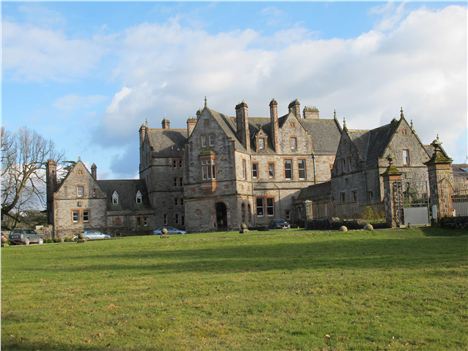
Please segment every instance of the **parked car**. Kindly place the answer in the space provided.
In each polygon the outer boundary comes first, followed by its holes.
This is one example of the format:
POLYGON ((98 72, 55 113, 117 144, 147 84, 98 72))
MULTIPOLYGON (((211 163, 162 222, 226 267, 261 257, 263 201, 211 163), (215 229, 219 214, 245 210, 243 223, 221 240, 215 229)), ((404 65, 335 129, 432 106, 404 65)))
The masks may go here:
MULTIPOLYGON (((85 230, 83 233, 84 239, 89 240, 95 240, 108 239, 112 238, 111 235, 103 233, 99 231, 91 230, 85 230)), ((73 238, 74 241, 78 240, 80 236, 76 235, 73 238)))
POLYGON ((186 231, 173 227, 168 226, 164 226, 156 229, 153 232, 153 234, 157 235, 161 235, 162 233, 162 229, 165 228, 167 229, 167 233, 170 234, 186 234, 186 231))
POLYGON ((43 244, 43 238, 33 230, 31 229, 14 229, 10 232, 9 236, 9 240, 11 244, 23 244, 27 245, 35 243, 38 244, 43 244))
POLYGON ((286 220, 282 219, 275 219, 271 221, 269 227, 271 229, 290 229, 290 225, 286 220))

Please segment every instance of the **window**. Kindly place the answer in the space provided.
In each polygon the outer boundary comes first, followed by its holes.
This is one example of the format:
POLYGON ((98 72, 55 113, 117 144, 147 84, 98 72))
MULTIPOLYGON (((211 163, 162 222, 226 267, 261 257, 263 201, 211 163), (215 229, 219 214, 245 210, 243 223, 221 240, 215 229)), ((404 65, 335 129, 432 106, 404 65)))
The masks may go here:
POLYGON ((285 218, 286 220, 290 220, 290 210, 285 210, 285 218))
POLYGON ((299 179, 306 179, 306 160, 303 159, 298 161, 298 165, 299 179))
POLYGON ((179 179, 179 186, 182 187, 183 185, 183 179, 181 176, 179 179))
POLYGON ((184 215, 181 215, 181 225, 184 226, 185 224, 185 219, 184 215))
POLYGON ((203 135, 201 136, 200 137, 201 145, 202 147, 206 147, 206 137, 207 136, 203 135))
POLYGON ((173 167, 175 168, 177 165, 177 160, 174 159, 173 162, 173 167))
POLYGON ((264 215, 263 198, 259 197, 260 198, 256 198, 256 202, 257 214, 258 217, 263 217, 264 215))
POLYGON ((173 185, 176 186, 177 186, 177 177, 174 177, 173 180, 173 185))
POLYGON ((73 210, 72 213, 72 222, 74 223, 78 223, 79 221, 79 211, 77 210, 73 210))
POLYGON ((80 185, 76 187, 76 191, 77 197, 83 197, 84 195, 84 187, 80 185))
POLYGON ((368 191, 367 195, 368 201, 372 201, 373 199, 373 193, 372 191, 368 191))
POLYGON ((351 157, 348 157, 347 160, 348 167, 348 171, 351 172, 352 170, 352 166, 351 157))
POLYGON ((289 180, 293 179, 292 178, 292 160, 285 160, 284 163, 285 178, 289 180))
POLYGON ((139 217, 136 217, 137 225, 140 226, 141 224, 141 217, 137 216, 139 217))
POLYGON ((263 138, 259 138, 258 141, 258 150, 264 150, 265 148, 265 139, 263 138))
POLYGON ((178 198, 174 198, 174 205, 178 205, 178 198))
POLYGON ((274 199, 272 198, 266 198, 266 205, 267 215, 270 216, 274 216, 274 199))
POLYGON ((93 188, 92 196, 94 199, 97 195, 97 191, 96 188, 93 188))
POLYGON ((353 202, 357 202, 357 192, 358 191, 354 190, 352 192, 352 200, 353 202))
POLYGON ((242 163, 243 179, 247 179, 247 171, 246 160, 244 159, 243 158, 242 163))
POLYGON ((145 215, 145 217, 143 217, 143 224, 144 226, 148 226, 148 219, 145 215))
POLYGON ((404 149, 403 152, 403 165, 409 165, 410 163, 410 156, 409 151, 408 149, 404 149))
POLYGON ((346 198, 345 196, 345 192, 340 192, 340 202, 343 203, 344 203, 346 198))
POLYGON ((290 140, 290 147, 291 151, 293 151, 297 150, 297 138, 295 137, 291 137, 290 140))
POLYGON ((184 205, 184 199, 182 198, 180 198, 180 205, 184 206, 182 205, 184 205))
POLYGON ((341 160, 342 168, 342 172, 345 172, 346 168, 345 169, 346 165, 346 160, 344 159, 341 160))
POLYGON ((84 210, 83 213, 83 222, 89 222, 89 210, 84 210))
POLYGON ((257 178, 258 176, 258 163, 252 163, 252 176, 253 178, 257 178))
POLYGON ((273 163, 268 163, 268 176, 270 179, 275 177, 275 164, 273 163))
POLYGON ((209 135, 208 139, 209 141, 209 146, 214 146, 214 137, 213 135, 209 135))
POLYGON ((176 213, 175 216, 175 220, 176 224, 179 224, 179 214, 176 213))
POLYGON ((166 225, 168 224, 168 218, 167 214, 164 214, 163 217, 163 224, 166 225))
POLYGON ((182 161, 180 158, 178 161, 178 166, 181 167, 182 167, 182 161))
POLYGON ((118 205, 119 203, 119 196, 117 192, 115 190, 112 195, 112 204, 114 205, 118 205))
MULTIPOLYGON (((215 160, 211 159, 205 159, 201 160, 202 179, 205 180, 216 179, 216 171, 215 160)), ((181 179, 180 177, 181 181, 182 183, 182 177, 181 179)))
POLYGON ((136 196, 136 202, 137 204, 141 204, 142 202, 142 195, 140 191, 138 189, 136 196))

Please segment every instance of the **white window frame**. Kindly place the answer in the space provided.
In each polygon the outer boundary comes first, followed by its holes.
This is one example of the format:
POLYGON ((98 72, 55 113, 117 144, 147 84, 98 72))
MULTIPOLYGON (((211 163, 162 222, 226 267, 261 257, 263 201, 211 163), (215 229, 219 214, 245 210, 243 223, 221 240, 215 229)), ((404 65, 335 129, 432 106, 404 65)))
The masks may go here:
POLYGON ((118 192, 114 190, 114 191, 112 195, 112 204, 114 205, 118 205, 119 203, 119 197, 118 192))
POLYGON ((143 198, 141 193, 139 189, 136 194, 135 200, 137 204, 141 204, 143 199, 141 198, 143 198))
POLYGON ((307 178, 307 168, 306 164, 307 164, 305 159, 299 159, 298 162, 298 173, 299 179, 303 180, 307 178), (301 177, 301 170, 303 173, 303 177, 301 177), (301 165, 303 166, 301 169, 301 165))

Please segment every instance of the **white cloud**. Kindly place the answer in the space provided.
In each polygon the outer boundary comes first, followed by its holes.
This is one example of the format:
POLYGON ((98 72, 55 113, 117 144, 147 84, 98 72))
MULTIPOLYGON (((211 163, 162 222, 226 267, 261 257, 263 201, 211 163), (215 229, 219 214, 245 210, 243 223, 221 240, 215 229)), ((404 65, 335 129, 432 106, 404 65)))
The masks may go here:
POLYGON ((79 109, 85 109, 93 107, 97 104, 103 102, 107 97, 100 95, 91 95, 85 96, 73 94, 68 94, 58 99, 53 103, 54 107, 60 110, 65 111, 73 111, 79 109))
POLYGON ((2 25, 3 35, 3 62, 5 73, 11 75, 14 79, 26 81, 45 81, 49 80, 64 81, 84 76, 88 74, 95 68, 106 51, 108 38, 98 36, 88 39, 80 39, 67 37, 63 32, 35 25, 17 23, 9 21, 3 21, 2 25))
MULTIPOLYGON (((385 25, 377 24, 375 28, 354 38, 321 40, 296 28, 298 40, 275 40, 295 36, 278 32, 266 37, 250 29, 214 34, 183 26, 176 21, 158 25, 144 24, 130 28, 124 33, 115 76, 125 82, 128 92, 117 110, 108 111, 104 118, 106 138, 100 140, 104 143, 113 140, 132 140, 139 125, 147 117, 151 125, 158 127, 162 117, 170 117, 173 126, 184 127, 186 118, 202 105, 203 96, 208 95, 208 105, 225 113, 234 114, 234 105, 245 98, 248 103, 251 115, 268 115, 268 102, 273 96, 279 101, 281 111, 285 113, 288 102, 298 97, 304 105, 317 105, 325 116, 330 116, 335 107, 341 116, 346 116, 349 128, 374 128, 398 116, 400 106, 404 107, 407 118, 412 119, 423 142, 428 143, 439 133, 447 150, 459 162, 464 161, 463 128, 466 124, 467 42, 466 25, 467 9, 460 6, 449 6, 440 10, 419 9, 402 16, 403 7, 382 11, 394 20, 385 25)), ((120 91, 114 99, 120 100, 120 91)))

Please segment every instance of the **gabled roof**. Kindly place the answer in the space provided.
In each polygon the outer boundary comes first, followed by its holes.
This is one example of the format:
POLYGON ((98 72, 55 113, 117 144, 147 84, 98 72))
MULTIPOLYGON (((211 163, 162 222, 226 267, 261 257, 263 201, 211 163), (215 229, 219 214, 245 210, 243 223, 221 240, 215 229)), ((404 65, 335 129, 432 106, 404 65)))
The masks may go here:
POLYGON ((148 128, 147 134, 150 145, 155 155, 159 157, 181 157, 183 150, 187 137, 187 129, 170 129, 152 128, 148 128))
POLYGON ((150 205, 146 185, 144 181, 139 179, 131 179, 129 180, 98 180, 97 182, 101 188, 107 195, 107 209, 110 210, 120 211, 129 210, 135 211, 136 210, 142 210, 151 209, 150 205), (119 205, 112 205, 112 195, 116 191, 119 196, 119 205), (142 204, 136 204, 136 195, 139 190, 142 195, 142 204))

